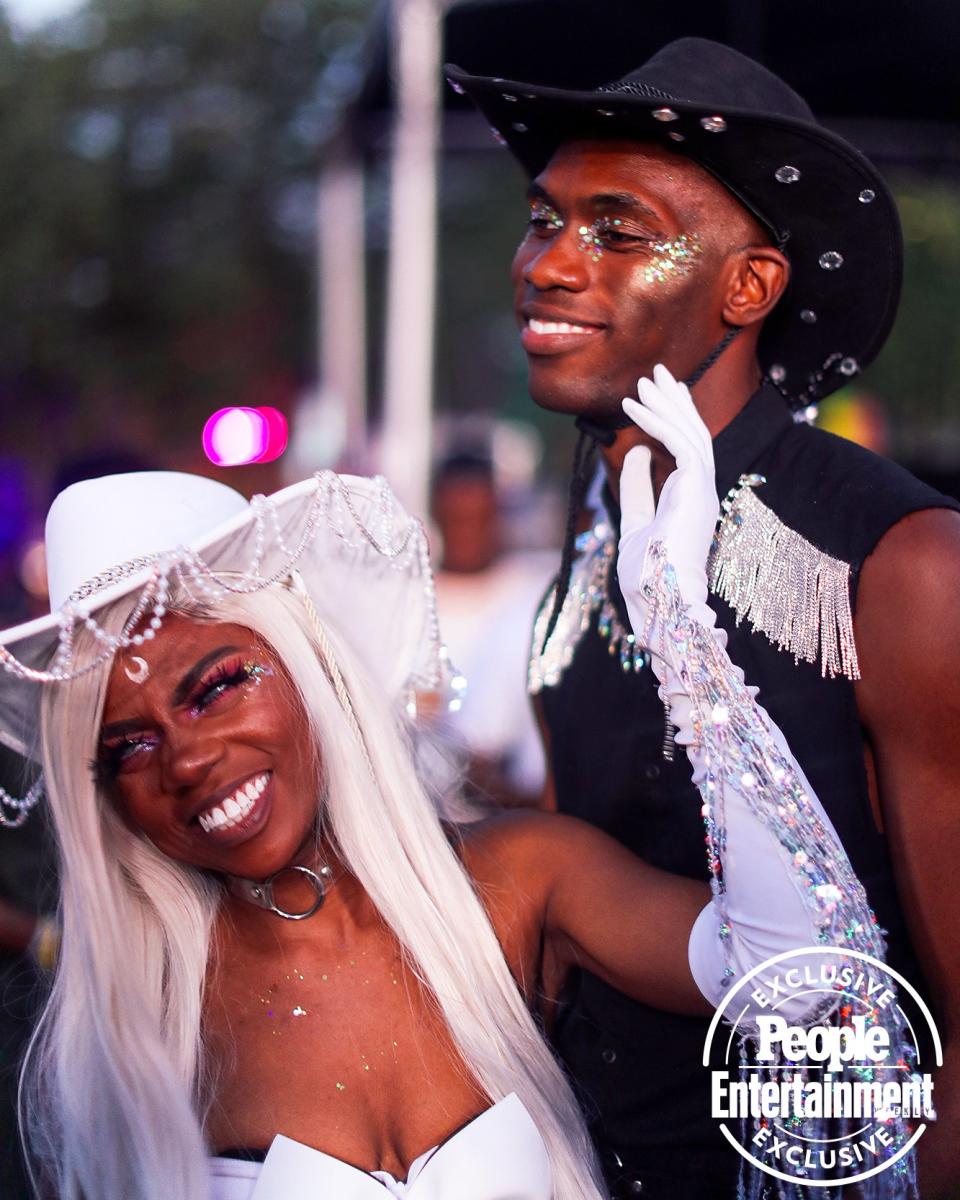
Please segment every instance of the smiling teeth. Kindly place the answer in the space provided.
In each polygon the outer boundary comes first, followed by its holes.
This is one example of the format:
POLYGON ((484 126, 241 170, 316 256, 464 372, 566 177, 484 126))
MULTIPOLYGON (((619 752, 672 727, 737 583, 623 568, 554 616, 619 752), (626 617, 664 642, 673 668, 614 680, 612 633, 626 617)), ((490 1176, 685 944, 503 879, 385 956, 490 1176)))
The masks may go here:
POLYGON ((583 334, 593 332, 593 329, 579 325, 562 322, 543 321, 531 317, 528 322, 528 326, 531 332, 538 334, 583 334))
POLYGON ((198 820, 204 831, 231 828, 244 819, 252 809, 256 801, 263 792, 270 778, 268 772, 252 779, 242 786, 231 796, 200 814, 198 820))

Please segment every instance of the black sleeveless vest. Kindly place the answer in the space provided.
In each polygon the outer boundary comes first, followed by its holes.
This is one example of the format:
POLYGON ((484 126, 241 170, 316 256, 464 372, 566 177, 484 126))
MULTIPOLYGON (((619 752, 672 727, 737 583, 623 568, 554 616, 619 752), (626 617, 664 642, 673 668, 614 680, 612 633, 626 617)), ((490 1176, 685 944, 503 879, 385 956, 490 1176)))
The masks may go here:
MULTIPOLYGON (((556 1037, 556 1045, 578 1087, 616 1195, 711 1200, 733 1195, 738 1159, 711 1120, 707 1075, 700 1062, 707 1021, 663 1012, 635 1003, 585 971, 580 977, 575 1000, 556 1037)), ((558 684, 541 692, 559 810, 601 827, 653 865, 685 876, 707 878, 702 821, 687 759, 679 749, 672 763, 663 758, 664 714, 650 669, 626 675, 597 631, 595 616, 558 684)), ((794 421, 779 394, 766 384, 714 441, 718 493, 722 498, 743 473, 760 473, 768 479, 756 494, 782 521, 819 549, 851 565, 851 601, 854 606, 860 567, 886 531, 907 514, 930 507, 960 508, 898 466, 842 439, 794 421)), ((885 839, 875 827, 868 795, 861 730, 852 682, 845 678, 823 679, 819 663, 798 662, 744 622, 738 628, 732 608, 711 594, 710 601, 729 637, 728 650, 781 730, 833 822, 888 936, 890 962, 925 992, 899 903, 885 839)), ((622 604, 614 577, 607 585, 622 604)))

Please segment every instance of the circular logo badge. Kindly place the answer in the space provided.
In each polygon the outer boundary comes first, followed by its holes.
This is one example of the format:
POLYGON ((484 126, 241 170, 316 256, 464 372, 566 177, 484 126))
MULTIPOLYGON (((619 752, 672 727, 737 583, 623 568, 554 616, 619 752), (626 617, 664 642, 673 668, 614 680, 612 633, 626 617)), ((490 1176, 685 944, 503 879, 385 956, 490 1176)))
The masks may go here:
POLYGON ((733 985, 712 1018, 705 1043, 703 1064, 711 1073, 711 1110, 725 1137, 749 1163, 771 1176, 800 1186, 823 1187, 857 1183, 888 1169, 911 1172, 910 1152, 934 1116, 932 1070, 942 1064, 942 1048, 936 1025, 924 1000, 904 977, 876 958, 856 950, 822 946, 789 951, 761 963, 733 985))

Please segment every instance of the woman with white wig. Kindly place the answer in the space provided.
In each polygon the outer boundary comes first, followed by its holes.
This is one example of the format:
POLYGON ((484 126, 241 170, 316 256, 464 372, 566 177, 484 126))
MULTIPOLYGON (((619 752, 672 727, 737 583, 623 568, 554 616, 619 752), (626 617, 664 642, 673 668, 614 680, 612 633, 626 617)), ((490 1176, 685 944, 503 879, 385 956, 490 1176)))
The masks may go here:
POLYGON ((27 1062, 23 1106, 39 1191, 69 1200, 215 1200, 600 1200, 601 1178, 577 1103, 540 1030, 572 967, 584 966, 637 999, 682 1012, 709 1011, 733 981, 775 953, 827 941, 879 954, 881 940, 834 832, 779 733, 730 663, 706 602, 705 562, 717 515, 710 439, 685 389, 659 370, 626 410, 677 459, 654 513, 646 450, 632 450, 624 470, 620 577, 635 632, 651 650, 665 700, 702 792, 713 888, 651 869, 591 827, 549 814, 505 814, 464 824, 442 819, 417 775, 409 730, 413 694, 441 690, 447 666, 438 633, 424 536, 380 481, 324 474, 251 504, 218 482, 170 473, 115 476, 74 485, 55 500, 46 525, 52 616, 0 633, 0 727, 4 741, 41 763, 42 774, 22 799, 2 794, 4 823, 22 821, 43 789, 50 801, 62 858, 62 947, 52 989, 27 1062))

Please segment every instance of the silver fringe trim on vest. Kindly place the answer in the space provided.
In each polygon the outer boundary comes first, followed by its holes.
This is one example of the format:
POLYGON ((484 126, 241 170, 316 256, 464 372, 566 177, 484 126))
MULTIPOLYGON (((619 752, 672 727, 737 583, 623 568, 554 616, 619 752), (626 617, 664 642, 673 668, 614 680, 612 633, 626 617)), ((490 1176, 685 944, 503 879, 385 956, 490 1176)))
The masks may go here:
POLYGON ((760 475, 743 475, 721 504, 722 515, 708 562, 709 589, 734 609, 738 626, 746 618, 754 631, 764 634, 775 646, 792 654, 795 661, 820 662, 822 676, 832 678, 841 675, 855 681, 860 675, 854 637, 850 593, 851 565, 818 549, 786 524, 758 498, 754 489, 767 481, 760 475))
MULTIPOLYGON (((754 489, 767 481, 762 475, 743 475, 726 496, 708 567, 709 590, 733 607, 739 625, 744 620, 778 647, 792 654, 797 661, 820 662, 823 676, 833 678, 840 674, 854 681, 860 677, 850 599, 850 564, 821 551, 786 524, 757 497, 754 489)), ((610 654, 618 658, 625 673, 640 671, 647 659, 632 633, 621 624, 607 594, 607 583, 616 548, 614 530, 602 520, 578 539, 580 556, 574 564, 570 586, 555 629, 545 651, 541 652, 552 603, 552 590, 536 617, 528 669, 528 692, 535 696, 545 687, 556 686, 571 663, 577 646, 599 609, 598 632, 607 641, 610 654)))

